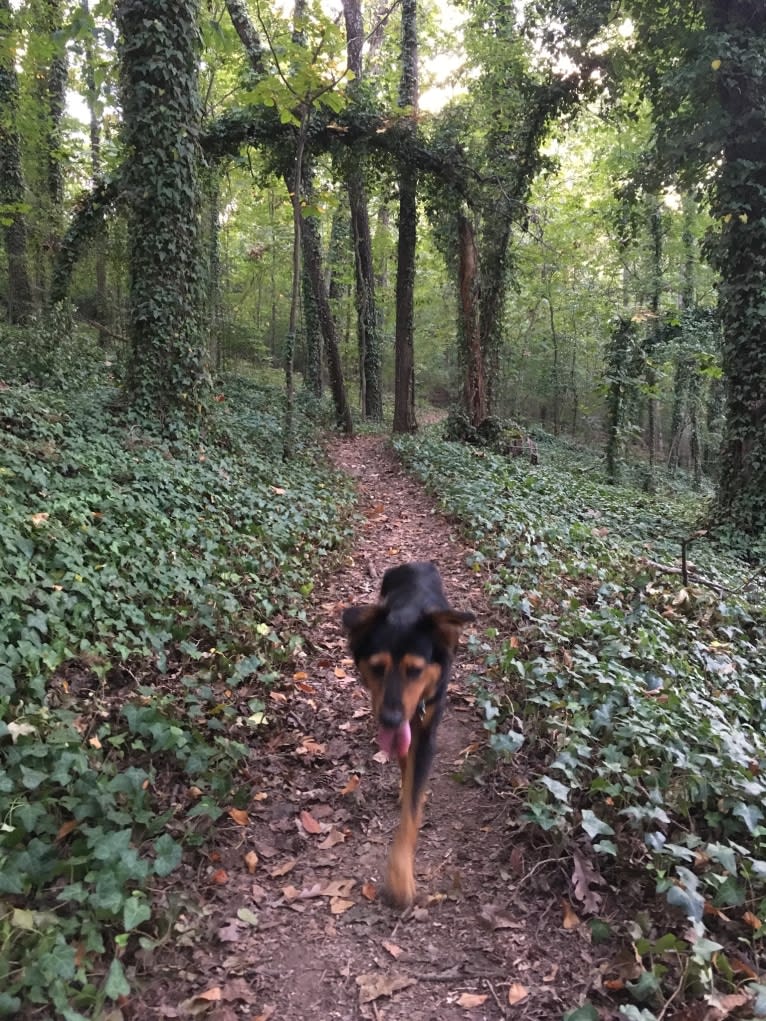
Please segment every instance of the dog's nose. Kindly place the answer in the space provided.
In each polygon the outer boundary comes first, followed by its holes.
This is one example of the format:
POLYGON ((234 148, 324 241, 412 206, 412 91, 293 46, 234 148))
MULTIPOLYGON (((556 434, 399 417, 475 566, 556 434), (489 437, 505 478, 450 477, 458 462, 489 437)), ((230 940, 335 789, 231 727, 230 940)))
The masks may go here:
POLYGON ((382 726, 387 728, 394 729, 398 728, 403 722, 404 716, 401 708, 383 705, 380 710, 379 715, 379 721, 382 726))

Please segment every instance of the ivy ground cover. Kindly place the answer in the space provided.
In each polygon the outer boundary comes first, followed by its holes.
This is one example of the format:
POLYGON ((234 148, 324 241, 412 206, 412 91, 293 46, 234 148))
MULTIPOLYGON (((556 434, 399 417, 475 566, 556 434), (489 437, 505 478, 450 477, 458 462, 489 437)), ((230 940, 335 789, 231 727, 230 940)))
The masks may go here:
POLYGON ((213 820, 237 799, 238 768, 264 716, 263 695, 295 641, 294 626, 316 573, 349 534, 350 491, 322 465, 305 419, 299 423, 301 457, 285 465, 281 459, 279 395, 231 380, 218 396, 206 443, 181 447, 117 423, 107 409, 115 394, 107 389, 80 394, 6 387, 0 394, 0 847, 0 1016, 11 1016, 26 1008, 69 1020, 94 1015, 129 991, 121 959, 140 947, 147 953, 161 933, 147 890, 176 867, 200 815, 213 820), (178 779, 196 795, 180 816, 166 792, 178 779))
MULTIPOLYGON (((492 745, 499 756, 512 756, 524 746, 533 769, 524 797, 524 816, 560 848, 575 849, 592 867, 579 871, 576 894, 590 913, 597 913, 604 878, 617 888, 642 875, 648 894, 679 927, 670 934, 650 923, 635 944, 644 966, 635 982, 626 983, 635 1001, 623 1007, 625 1015, 650 1021, 663 1001, 662 984, 670 981, 668 958, 684 962, 686 987, 710 991, 717 983, 733 989, 766 970, 763 939, 766 904, 766 626, 762 549, 738 547, 733 537, 702 535, 690 545, 688 585, 680 576, 680 541, 698 530, 706 501, 670 476, 660 497, 604 483, 598 460, 564 444, 542 442, 540 466, 443 440, 435 434, 396 441, 400 456, 461 522, 475 545, 474 560, 509 623, 498 641, 495 666, 501 691, 485 698, 484 711, 492 745)), ((755 982, 748 996, 766 1013, 766 990, 755 982)), ((578 1018, 598 1017, 586 1004, 578 1018)))

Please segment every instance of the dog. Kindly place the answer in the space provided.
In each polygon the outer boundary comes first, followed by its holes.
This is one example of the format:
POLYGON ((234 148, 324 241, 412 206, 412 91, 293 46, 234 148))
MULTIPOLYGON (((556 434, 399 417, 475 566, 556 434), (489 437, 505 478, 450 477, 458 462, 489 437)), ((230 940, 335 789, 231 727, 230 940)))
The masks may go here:
POLYGON ((436 732, 445 707, 452 660, 463 627, 476 619, 473 613, 454 610, 447 601, 438 569, 433 562, 410 562, 390 569, 383 576, 379 602, 348 607, 342 617, 350 650, 365 686, 371 693, 373 718, 378 722, 378 743, 390 758, 397 757, 401 771, 401 816, 388 859, 384 892, 387 899, 394 907, 407 908, 415 898, 414 857, 425 793, 425 786, 434 756, 436 732))

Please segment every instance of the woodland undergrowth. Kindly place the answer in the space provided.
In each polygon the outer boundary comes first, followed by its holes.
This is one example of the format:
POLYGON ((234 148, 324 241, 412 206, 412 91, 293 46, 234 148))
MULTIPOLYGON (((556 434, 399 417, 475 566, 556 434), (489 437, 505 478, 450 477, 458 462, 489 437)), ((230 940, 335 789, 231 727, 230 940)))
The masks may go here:
POLYGON ((0 905, 0 1017, 24 1010, 69 1019, 98 1016, 129 990, 122 961, 137 951, 149 953, 171 920, 154 911, 149 890, 180 863, 184 848, 202 841, 205 827, 238 801, 239 770, 264 719, 265 695, 293 648, 304 602, 318 572, 350 535, 351 489, 323 465, 306 415, 296 421, 302 455, 287 466, 281 459, 281 394, 229 379, 213 402, 206 441, 189 448, 121 423, 113 411, 116 393, 108 384, 79 391, 3 385, 0 395, 0 905), (170 797, 173 789, 194 792, 190 803, 170 797))
MULTIPOLYGON (((488 645, 493 686, 476 679, 489 740, 498 758, 512 760, 524 748, 530 781, 523 793, 523 816, 558 854, 571 856, 574 901, 593 919, 594 935, 604 929, 599 917, 607 885, 619 894, 638 887, 647 909, 624 921, 639 965, 613 978, 608 988, 624 997, 623 1016, 652 1021, 681 987, 687 996, 742 995, 737 1005, 760 1017, 766 1013, 766 987, 756 981, 766 968, 766 628, 766 578, 758 566, 765 551, 710 531, 698 536, 706 508, 704 498, 678 475, 667 475, 657 496, 606 483, 598 457, 566 443, 539 441, 540 465, 447 441, 435 429, 423 437, 396 440, 398 454, 461 523, 474 548, 472 561, 510 625, 488 645), (682 576, 681 541, 691 538, 686 573, 682 576)), ((599 1017, 595 1004, 584 1004, 570 1015, 580 1021, 599 1017)))

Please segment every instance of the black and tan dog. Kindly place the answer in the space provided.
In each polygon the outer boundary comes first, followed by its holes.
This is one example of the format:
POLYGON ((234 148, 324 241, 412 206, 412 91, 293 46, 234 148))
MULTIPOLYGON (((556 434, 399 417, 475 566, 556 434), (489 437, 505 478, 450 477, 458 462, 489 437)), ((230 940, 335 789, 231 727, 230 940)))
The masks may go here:
POLYGON ((349 607, 343 614, 343 623, 349 635, 349 646, 365 685, 371 693, 373 714, 378 724, 378 744, 391 758, 398 757, 402 775, 401 819, 389 857, 385 890, 388 899, 399 908, 409 905, 415 897, 414 856, 426 784, 435 749, 435 733, 445 707, 450 668, 462 627, 476 618, 473 613, 456 611, 448 604, 437 567, 431 562, 406 563, 385 572, 378 603, 349 607))

